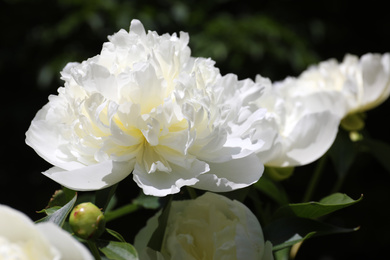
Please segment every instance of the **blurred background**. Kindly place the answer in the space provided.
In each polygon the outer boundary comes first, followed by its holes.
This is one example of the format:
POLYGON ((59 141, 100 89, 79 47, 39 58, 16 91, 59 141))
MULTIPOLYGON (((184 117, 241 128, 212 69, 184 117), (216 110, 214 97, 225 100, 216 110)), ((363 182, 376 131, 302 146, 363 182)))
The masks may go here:
MULTIPOLYGON (((281 0, 267 1, 223 0, 156 1, 86 0, 1 0, 0 5, 0 22, 1 26, 0 59, 1 90, 3 103, 1 126, 2 135, 0 181, 0 202, 22 211, 35 220, 44 216, 35 212, 45 207, 52 194, 60 186, 39 173, 51 167, 25 144, 25 133, 36 112, 46 103, 49 95, 57 93, 57 88, 61 86, 60 72, 67 62, 80 62, 99 53, 108 36, 122 28, 128 30, 132 19, 139 19, 147 30, 156 31, 160 34, 184 31, 189 33, 192 56, 212 57, 223 74, 233 72, 241 78, 254 78, 259 74, 274 81, 281 80, 287 76, 297 76, 310 65, 333 57, 340 61, 348 53, 360 56, 369 52, 384 53, 390 51, 390 21, 385 3, 378 1, 338 1, 334 0, 304 1, 281 0)), ((364 193, 363 201, 332 215, 327 222, 350 228, 360 226, 358 232, 309 239, 303 245, 295 259, 380 259, 388 250, 390 226, 389 222, 390 174, 370 154, 361 153, 340 190, 356 200, 364 193)), ((390 144, 388 117, 390 100, 367 113, 366 128, 371 137, 390 144)), ((313 167, 309 165, 300 169, 284 183, 293 195, 300 198, 313 167)), ((320 183, 320 187, 315 199, 319 199, 337 177, 330 164, 320 183)), ((126 187, 118 190, 124 203, 128 203, 139 191, 130 179, 126 187)), ((126 232, 131 236, 141 227, 138 223, 128 223, 126 232)), ((151 214, 140 210, 138 217, 151 214)))

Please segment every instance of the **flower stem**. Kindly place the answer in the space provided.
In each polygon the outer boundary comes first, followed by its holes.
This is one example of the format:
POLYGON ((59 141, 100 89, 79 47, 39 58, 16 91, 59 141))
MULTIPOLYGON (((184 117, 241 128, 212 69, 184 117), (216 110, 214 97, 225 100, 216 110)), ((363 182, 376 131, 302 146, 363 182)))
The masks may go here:
POLYGON ((139 209, 139 206, 135 204, 129 204, 116 209, 105 213, 105 218, 107 223, 108 222, 123 216, 128 214, 134 212, 139 209))
POLYGON ((88 240, 87 242, 91 252, 95 259, 96 260, 101 260, 101 257, 98 249, 95 242, 88 240))
POLYGON ((305 194, 303 198, 303 202, 307 202, 311 200, 313 194, 318 184, 320 178, 322 174, 325 163, 327 159, 327 154, 324 154, 320 159, 317 164, 317 166, 313 174, 307 189, 305 194))

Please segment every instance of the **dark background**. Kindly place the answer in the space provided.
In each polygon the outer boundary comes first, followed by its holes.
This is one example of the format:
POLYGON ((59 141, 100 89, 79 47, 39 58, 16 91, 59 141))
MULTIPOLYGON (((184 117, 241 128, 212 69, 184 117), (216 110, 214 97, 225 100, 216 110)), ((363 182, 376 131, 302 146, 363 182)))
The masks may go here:
MULTIPOLYGON (((1 31, 0 54, 1 96, 3 102, 1 125, 2 135, 0 181, 0 202, 22 211, 35 220, 43 216, 35 212, 44 208, 53 192, 61 187, 39 173, 51 167, 24 143, 25 134, 34 115, 47 101, 48 95, 55 93, 62 84, 59 73, 67 62, 81 61, 98 54, 107 37, 122 28, 128 30, 131 20, 135 18, 141 20, 147 30, 156 30, 159 34, 183 31, 188 32, 193 56, 212 57, 223 74, 230 72, 237 74, 241 80, 247 77, 254 78, 257 73, 276 81, 288 76, 296 76, 310 65, 333 57, 341 61, 346 52, 360 56, 369 52, 385 53, 390 49, 390 21, 386 4, 379 1, 281 1, 195 0, 183 2, 179 1, 143 1, 75 0, 47 1, 8 0, 0 2, 0 17, 1 31)), ((389 221, 390 175, 371 155, 363 153, 358 158, 340 191, 356 199, 364 193, 363 201, 332 215, 328 222, 347 227, 360 226, 360 230, 353 233, 314 238, 304 243, 296 259, 380 259, 388 250, 390 226, 389 221)), ((389 135, 388 113, 390 104, 387 102, 367 113, 366 130, 374 138, 390 144, 389 135)), ((292 197, 300 197, 313 167, 309 165, 297 171, 285 184, 294 185, 292 197)), ((315 198, 320 199, 322 190, 329 189, 336 177, 332 165, 328 165, 315 198)), ((129 179, 125 188, 118 189, 124 203, 129 202, 139 190, 129 179)), ((129 234, 135 233, 140 227, 139 223, 131 223, 127 226, 129 234)), ((151 214, 140 210, 138 217, 151 214)))

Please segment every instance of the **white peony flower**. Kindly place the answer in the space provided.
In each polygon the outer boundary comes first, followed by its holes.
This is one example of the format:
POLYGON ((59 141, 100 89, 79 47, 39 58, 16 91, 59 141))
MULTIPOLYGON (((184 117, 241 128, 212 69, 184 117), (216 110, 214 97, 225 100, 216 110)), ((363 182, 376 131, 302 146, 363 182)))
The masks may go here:
POLYGON ((22 260, 83 260, 94 259, 89 251, 79 242, 68 233, 52 223, 41 223, 35 224, 24 214, 10 207, 0 204, 0 259, 5 260, 17 259, 22 260))
POLYGON ((312 66, 301 74, 297 79, 297 83, 302 85, 301 89, 306 91, 315 92, 335 92, 342 96, 345 100, 346 104, 344 109, 337 107, 338 111, 333 108, 335 112, 339 113, 343 117, 349 114, 366 111, 379 105, 389 97, 390 93, 390 52, 382 55, 369 53, 364 55, 360 58, 354 55, 347 54, 340 64, 334 58, 320 63, 316 66, 312 66))
POLYGON ((376 107, 388 99, 390 92, 390 52, 382 55, 369 53, 364 55, 360 59, 356 56, 352 55, 346 55, 342 63, 339 65, 346 78, 344 86, 346 90, 349 107, 348 108, 348 113, 350 114, 359 112, 363 112, 376 107))
MULTIPOLYGON (((263 94, 256 102, 259 107, 267 108, 267 114, 260 124, 255 125, 256 132, 253 136, 254 139, 275 140, 267 143, 258 151, 258 156, 265 165, 277 167, 290 167, 308 164, 320 158, 332 145, 337 134, 339 125, 341 120, 352 114, 365 111, 377 106, 388 98, 390 94, 390 54, 383 55, 375 54, 366 54, 359 58, 352 55, 346 55, 342 63, 332 59, 311 67, 296 78, 289 77, 280 82, 264 84, 266 87, 263 94)), ((257 82, 264 82, 269 80, 257 76, 257 82)))
POLYGON ((317 81, 306 81, 302 82, 298 79, 289 78, 282 82, 278 82, 273 84, 267 79, 257 76, 256 81, 266 86, 263 94, 256 102, 257 106, 266 108, 267 112, 265 118, 261 121, 253 126, 255 133, 251 136, 255 139, 270 140, 256 153, 265 165, 275 167, 294 167, 308 164, 320 158, 331 146, 336 136, 341 117, 332 110, 336 107, 343 108, 344 106, 343 99, 334 92, 326 92, 305 90, 305 87, 312 87, 312 84, 317 84, 317 81))
POLYGON ((59 95, 49 96, 49 102, 38 112, 26 134, 26 142, 42 157, 55 166, 43 174, 62 185, 75 190, 92 190, 101 189, 119 182, 132 172, 134 181, 142 188, 145 194, 161 196, 178 192, 183 185, 216 191, 227 191, 248 186, 259 179, 263 171, 263 166, 253 152, 262 146, 263 141, 251 139, 250 135, 239 135, 232 129, 242 132, 247 130, 251 123, 261 120, 265 109, 250 110, 245 104, 259 96, 264 87, 249 80, 239 81, 235 75, 221 76, 213 61, 209 59, 191 57, 188 45, 189 38, 186 33, 159 36, 156 32, 146 32, 139 20, 132 20, 129 32, 122 30, 109 37, 100 54, 81 63, 69 63, 61 73, 66 85, 58 89, 59 95))
POLYGON ((273 259, 272 250, 272 246, 269 241, 265 242, 263 236, 262 229, 255 215, 243 204, 235 200, 231 200, 221 195, 208 192, 194 200, 172 202, 162 245, 161 252, 157 252, 147 247, 147 244, 158 224, 158 217, 161 211, 150 219, 147 224, 136 236, 134 245, 140 254, 140 259, 162 260, 189 259, 187 260, 204 259, 246 259, 269 260, 273 259))

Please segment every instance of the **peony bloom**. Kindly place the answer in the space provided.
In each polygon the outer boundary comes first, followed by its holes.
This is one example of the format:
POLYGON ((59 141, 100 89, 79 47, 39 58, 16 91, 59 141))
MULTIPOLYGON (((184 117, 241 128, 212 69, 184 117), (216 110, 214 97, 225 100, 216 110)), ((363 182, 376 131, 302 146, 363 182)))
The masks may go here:
MULTIPOLYGON (((253 135, 253 139, 274 140, 273 142, 267 142, 258 152, 258 156, 265 165, 277 167, 293 167, 308 164, 320 158, 332 145, 337 134, 340 122, 352 129, 357 125, 356 119, 340 121, 352 114, 362 112, 377 106, 388 98, 390 91, 390 54, 366 54, 359 58, 352 55, 346 55, 342 63, 332 59, 311 67, 296 78, 289 77, 280 82, 265 84, 266 88, 256 103, 259 107, 267 108, 267 112, 264 120, 254 126, 257 132, 253 135)), ((257 76, 257 82, 263 82, 268 80, 257 76)))
POLYGON ((88 250, 68 233, 52 223, 41 223, 35 224, 24 214, 16 210, 4 205, 0 205, 0 259, 10 259, 31 260, 35 259, 44 260, 88 260, 93 258, 88 250))
POLYGON ((221 195, 208 192, 194 200, 184 201, 173 201, 171 207, 163 240, 161 252, 157 252, 151 249, 146 247, 149 240, 158 224, 158 217, 161 212, 152 217, 144 228, 137 234, 134 244, 137 250, 141 255, 141 259, 162 260, 189 259, 187 260, 204 259, 247 259, 268 260, 273 259, 272 250, 272 246, 269 241, 265 242, 263 236, 262 229, 255 215, 243 204, 235 200, 231 200, 221 195))
POLYGON ((81 63, 69 63, 61 73, 66 85, 58 89, 58 95, 49 96, 49 102, 38 112, 26 134, 26 142, 42 157, 54 166, 43 174, 64 186, 76 190, 95 190, 104 188, 119 182, 132 172, 134 181, 142 188, 145 194, 163 196, 179 192, 182 186, 190 186, 215 191, 227 191, 248 186, 259 179, 264 167, 253 153, 263 145, 263 141, 251 139, 250 135, 236 134, 245 131, 251 124, 262 119, 265 110, 260 108, 254 111, 243 105, 258 97, 264 87, 249 80, 240 81, 232 74, 221 76, 213 61, 209 59, 191 57, 188 45, 189 38, 186 33, 159 36, 156 32, 146 32, 139 20, 132 20, 129 32, 121 30, 109 38, 109 42, 104 43, 101 53, 81 63))
POLYGON ((320 158, 331 146, 336 136, 341 117, 337 113, 332 110, 336 107, 344 108, 344 101, 337 93, 333 92, 310 91, 304 90, 304 86, 309 87, 318 81, 307 81, 303 82, 289 78, 283 81, 272 84, 267 79, 257 76, 256 81, 266 86, 263 94, 255 103, 258 107, 263 107, 267 109, 267 113, 262 121, 253 125, 254 133, 252 136, 255 139, 270 140, 256 153, 265 165, 275 167, 294 167, 308 164, 320 158))
POLYGON ((369 53, 364 55, 360 58, 354 55, 347 54, 340 64, 336 60, 332 59, 311 67, 300 75, 297 81, 302 82, 308 81, 313 83, 318 82, 311 86, 312 91, 335 91, 342 95, 346 101, 346 105, 345 110, 339 111, 343 117, 349 114, 361 112, 371 109, 379 105, 389 97, 390 93, 390 54, 388 53, 382 55, 369 53))

